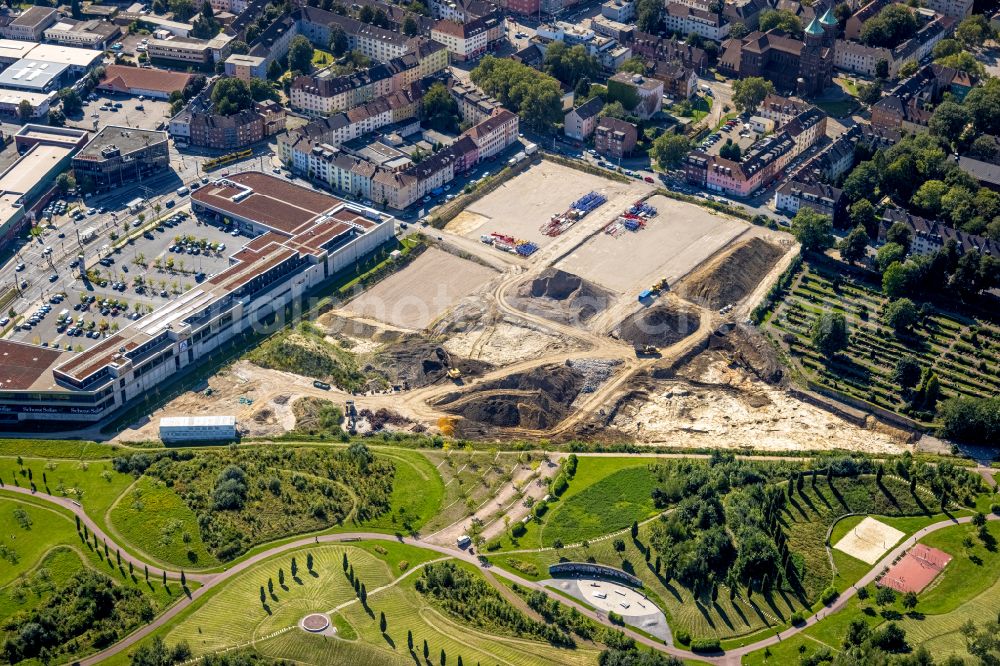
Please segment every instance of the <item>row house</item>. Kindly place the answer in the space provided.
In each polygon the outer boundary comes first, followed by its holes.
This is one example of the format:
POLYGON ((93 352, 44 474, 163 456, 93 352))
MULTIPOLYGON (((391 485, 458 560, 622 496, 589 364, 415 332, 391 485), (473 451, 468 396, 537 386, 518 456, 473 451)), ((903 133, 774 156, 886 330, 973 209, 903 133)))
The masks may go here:
POLYGON ((241 149, 284 131, 286 127, 286 111, 281 105, 273 101, 255 102, 252 108, 227 116, 215 113, 209 104, 202 104, 200 97, 170 120, 168 126, 169 135, 176 141, 185 142, 190 145, 221 150, 241 149))
MULTIPOLYGON (((956 24, 954 18, 923 8, 914 10, 923 25, 913 37, 893 49, 867 46, 851 39, 848 29, 844 31, 847 39, 837 40, 834 52, 834 66, 841 70, 873 77, 876 76, 879 61, 885 61, 888 66, 889 78, 896 78, 901 67, 908 62, 919 62, 932 53, 934 46, 953 32, 956 24)), ((849 26, 854 17, 848 22, 849 26)))
POLYGON ((781 175, 789 163, 826 135, 826 116, 812 106, 779 129, 777 133, 758 143, 738 162, 697 150, 690 152, 685 164, 686 179, 690 183, 707 189, 745 198, 760 188, 768 185, 781 175))
POLYGON ((827 184, 795 180, 791 180, 783 184, 776 190, 774 200, 775 209, 792 217, 802 208, 807 208, 828 216, 836 223, 842 218, 846 203, 842 190, 827 184))
POLYGON ((693 69, 698 74, 704 73, 710 64, 707 53, 702 49, 685 43, 685 42, 636 31, 630 45, 633 55, 641 57, 648 62, 678 62, 693 69))
POLYGON ((422 36, 409 37, 398 31, 389 30, 364 23, 356 19, 313 7, 303 6, 291 15, 297 19, 298 32, 305 35, 316 47, 327 49, 333 28, 340 28, 347 35, 349 47, 378 62, 386 62, 409 53, 417 55, 421 68, 426 68, 421 77, 448 67, 448 52, 444 45, 422 36))
POLYGON ((666 31, 687 35, 693 33, 710 40, 720 42, 728 36, 731 25, 721 14, 672 1, 667 4, 663 15, 666 31))
POLYGON ((481 160, 490 158, 498 154, 517 141, 519 130, 519 119, 517 115, 506 109, 499 109, 492 116, 464 132, 462 136, 469 136, 478 148, 478 158, 481 160))
POLYGON ((942 100, 944 93, 948 93, 958 101, 962 101, 975 84, 974 79, 966 72, 937 64, 931 64, 922 68, 910 77, 902 81, 885 96, 872 106, 871 124, 877 128, 897 129, 914 133, 926 131, 934 107, 942 100))
POLYGON ((462 122, 475 125, 490 117, 498 110, 502 108, 500 103, 470 83, 465 83, 452 77, 449 81, 449 92, 458 105, 459 113, 462 122))
POLYGON ((416 117, 422 92, 421 86, 412 86, 408 90, 395 92, 354 108, 348 111, 317 119, 298 129, 279 136, 277 141, 279 158, 296 172, 304 174, 309 172, 308 158, 313 146, 319 144, 328 144, 334 147, 394 123, 416 117))
POLYGON ((488 31, 485 19, 476 19, 468 23, 461 23, 453 20, 443 19, 436 22, 431 31, 431 38, 444 45, 448 51, 453 62, 466 62, 477 58, 486 53, 489 46, 488 31))
POLYGON ((349 109, 382 96, 407 88, 415 81, 419 63, 415 54, 407 54, 386 63, 375 65, 365 70, 342 76, 331 76, 323 73, 296 77, 290 89, 290 101, 292 108, 311 116, 323 116, 349 109))

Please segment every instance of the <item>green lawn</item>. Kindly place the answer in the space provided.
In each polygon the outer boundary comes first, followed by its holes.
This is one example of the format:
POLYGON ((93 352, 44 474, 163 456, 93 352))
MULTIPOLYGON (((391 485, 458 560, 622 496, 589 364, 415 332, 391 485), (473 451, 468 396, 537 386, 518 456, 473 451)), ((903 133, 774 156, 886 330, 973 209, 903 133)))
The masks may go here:
POLYGON ((176 568, 204 568, 218 564, 218 560, 209 553, 202 541, 196 515, 174 491, 158 480, 143 475, 130 487, 110 511, 110 522, 116 533, 152 560, 169 564, 176 568))
POLYGON ((27 489, 32 481, 39 491, 62 497, 68 497, 79 501, 90 516, 98 522, 103 522, 104 515, 114 501, 133 480, 131 476, 114 471, 110 460, 71 460, 31 458, 24 456, 23 466, 19 466, 14 457, 0 457, 0 476, 6 484, 15 484, 27 489))
MULTIPOLYGON (((555 505, 540 529, 540 538, 543 546, 551 546, 558 540, 565 544, 577 543, 629 527, 636 520, 642 520, 657 513, 650 495, 656 484, 645 463, 640 459, 637 466, 623 468, 586 487, 555 505)), ((582 484, 575 477, 570 485, 571 489, 582 484)), ((601 459, 584 458, 580 465, 585 461, 601 459)))
POLYGON ((400 449, 376 449, 377 454, 391 459, 395 466, 395 475, 391 498, 391 511, 374 519, 361 523, 362 527, 404 532, 411 530, 417 531, 434 516, 441 508, 444 495, 444 485, 441 476, 430 461, 419 452, 400 449))
MULTIPOLYGON (((925 645, 939 661, 952 653, 969 660, 959 628, 966 620, 981 623, 1000 614, 1000 552, 987 550, 974 534, 975 528, 964 525, 941 529, 920 541, 948 552, 954 557, 939 577, 918 598, 917 613, 908 615, 898 599, 889 609, 903 616, 898 622, 905 631, 911 646, 925 645), (962 543, 971 536, 972 546, 962 543)), ((876 612, 862 613, 863 608, 877 608, 870 599, 863 602, 854 596, 841 611, 774 647, 770 648, 771 656, 765 656, 762 650, 745 657, 742 663, 747 665, 796 663, 799 657, 808 656, 825 645, 838 650, 851 620, 864 616, 873 628, 885 620, 876 612), (804 646, 804 652, 799 652, 799 646, 804 646)), ((995 537, 1000 537, 1000 524, 988 523, 989 532, 995 537)))
POLYGON ((0 439, 0 456, 14 457, 18 456, 44 458, 89 460, 112 457, 121 450, 117 445, 101 444, 89 441, 26 439, 0 439))
MULTIPOLYGON (((29 611, 44 603, 51 593, 83 567, 92 568, 110 577, 118 584, 136 588, 148 597, 156 612, 162 611, 183 593, 178 582, 171 582, 165 587, 159 579, 145 582, 141 563, 135 567, 133 574, 129 574, 127 557, 118 566, 116 553, 111 549, 106 557, 100 543, 96 549, 91 539, 85 543, 75 527, 75 520, 69 512, 30 497, 12 496, 0 492, 0 544, 5 564, 0 569, 0 626, 15 613, 29 611), (21 524, 26 515, 28 528, 21 524)), ((0 629, 0 641, 5 633, 0 629)), ((198 585, 191 583, 192 590, 198 585)))

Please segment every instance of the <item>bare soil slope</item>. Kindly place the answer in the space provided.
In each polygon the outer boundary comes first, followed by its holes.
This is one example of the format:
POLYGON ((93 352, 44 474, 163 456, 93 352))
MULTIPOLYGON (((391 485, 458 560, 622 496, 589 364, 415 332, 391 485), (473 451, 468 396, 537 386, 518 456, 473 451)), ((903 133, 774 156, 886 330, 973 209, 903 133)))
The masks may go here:
POLYGON ((664 301, 634 313, 621 322, 611 333, 612 337, 637 345, 653 345, 659 347, 665 347, 675 344, 697 330, 700 322, 699 314, 692 308, 687 308, 675 303, 664 301))
POLYGON ((516 296, 511 299, 512 304, 520 310, 533 314, 537 314, 560 323, 585 323, 608 307, 613 297, 613 293, 577 276, 555 268, 548 268, 536 277, 517 285, 516 296))
POLYGON ((747 296, 758 284, 777 262, 784 253, 783 249, 758 237, 754 237, 737 245, 732 249, 696 270, 680 282, 675 292, 684 298, 712 309, 718 309, 729 304, 735 304, 747 296))

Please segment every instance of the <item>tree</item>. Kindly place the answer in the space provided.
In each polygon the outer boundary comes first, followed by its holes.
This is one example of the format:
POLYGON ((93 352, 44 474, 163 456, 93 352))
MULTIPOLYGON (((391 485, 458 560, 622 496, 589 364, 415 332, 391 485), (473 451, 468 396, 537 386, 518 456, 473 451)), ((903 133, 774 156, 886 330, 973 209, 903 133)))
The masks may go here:
POLYGON ((30 101, 26 100, 22 100, 18 105, 18 116, 21 121, 24 122, 31 120, 34 112, 34 108, 30 101))
POLYGON ((459 125, 459 111, 457 103, 443 83, 435 82, 430 87, 423 97, 422 104, 422 117, 426 125, 441 132, 456 132, 459 125))
POLYGON ((212 91, 211 98, 215 111, 221 115, 229 116, 250 108, 254 102, 248 84, 240 79, 233 77, 229 77, 218 80, 212 91))
POLYGON ((885 587, 879 587, 876 593, 875 598, 876 603, 880 606, 884 606, 889 605, 895 602, 896 598, 895 592, 891 588, 885 587))
POLYGON ((949 186, 944 182, 940 180, 932 179, 925 182, 918 188, 911 199, 911 204, 927 215, 933 217, 937 217, 941 211, 942 199, 949 190, 949 186))
POLYGON ((423 642, 423 656, 426 661, 429 657, 429 647, 426 639, 424 639, 423 642))
MULTIPOLYGON (((343 555, 342 563, 343 569, 346 573, 348 571, 348 567, 349 565, 347 553, 345 552, 343 555)), ((309 568, 311 569, 311 565, 309 568)))
POLYGON ((865 161, 857 165, 845 179, 843 189, 845 194, 850 200, 855 202, 862 199, 877 200, 879 196, 878 189, 881 179, 878 166, 872 161, 865 161))
POLYGON ((742 112, 750 112, 756 110, 768 94, 774 94, 775 90, 773 83, 761 77, 749 77, 733 82, 733 89, 732 100, 735 107, 742 112))
POLYGON ((873 105, 881 99, 882 95, 882 87, 878 81, 868 84, 862 84, 857 87, 858 93, 858 99, 863 103, 869 106, 873 105))
POLYGON ((297 578, 298 571, 298 567, 297 562, 295 557, 292 557, 291 561, 290 572, 293 579, 297 578))
POLYGON ((839 246, 840 254, 842 258, 852 265, 858 261, 864 258, 870 239, 868 234, 864 226, 858 225, 843 239, 839 246))
POLYGON ((338 58, 344 55, 349 49, 349 40, 345 31, 340 26, 336 26, 331 29, 330 38, 328 46, 332 54, 338 58))
POLYGON ((68 173, 61 173, 56 180, 56 188, 63 194, 76 187, 76 182, 74 177, 68 173))
POLYGON ((811 332, 811 341, 815 349, 827 359, 832 359, 835 354, 848 347, 848 331, 846 319, 842 313, 823 312, 814 323, 811 332))
POLYGON ((523 123, 528 127, 535 130, 549 130, 556 123, 562 121, 561 90, 558 81, 527 66, 509 59, 500 59, 487 54, 470 74, 471 80, 485 92, 494 97, 502 104, 519 114, 523 123))
POLYGON ((186 21, 195 14, 196 8, 192 0, 169 0, 168 3, 170 10, 175 16, 175 20, 182 21, 186 21))
POLYGON ((955 397, 942 402, 940 413, 941 426, 939 434, 947 438, 965 442, 994 445, 1000 440, 1000 398, 996 397, 981 398, 955 397))
POLYGON ((909 356, 903 356, 897 360, 893 372, 892 377, 895 382, 899 384, 901 388, 906 389, 914 388, 919 380, 921 375, 921 367, 913 357, 909 356))
POLYGON ((285 575, 283 569, 284 568, 279 568, 278 573, 279 586, 284 586, 285 579, 285 575))
POLYGON ((983 161, 992 161, 996 159, 998 154, 998 146, 995 137, 984 135, 976 138, 969 147, 968 154, 970 156, 983 161))
POLYGON ((619 72, 625 72, 642 75, 646 75, 646 66, 644 60, 640 57, 632 57, 621 64, 618 69, 619 72))
POLYGON ((679 134, 665 133, 655 139, 650 152, 650 156, 660 169, 673 169, 680 165, 690 150, 690 142, 686 136, 679 134))
POLYGON ((802 23, 799 17, 793 11, 781 9, 783 10, 766 10, 761 13, 759 19, 759 31, 766 32, 772 29, 778 29, 790 34, 797 39, 802 38, 803 28, 802 23))
POLYGON ((583 45, 567 46, 563 41, 555 41, 547 47, 543 64, 543 70, 568 86, 574 87, 581 78, 595 79, 601 73, 601 66, 597 59, 589 54, 583 45))
POLYGON ((387 629, 387 622, 386 617, 384 611, 381 611, 380 614, 380 622, 379 620, 380 631, 384 634, 387 629))
POLYGON ((912 236, 912 231, 908 226, 900 222, 897 222, 892 224, 886 233, 886 243, 895 243, 901 246, 908 252, 910 247, 912 236))
POLYGON ((916 282, 918 270, 917 267, 910 262, 901 263, 897 261, 890 264, 883 273, 882 285, 883 291, 888 298, 893 299, 901 298, 911 292, 916 282))
POLYGON ((893 329, 897 335, 907 332, 916 322, 918 318, 918 311, 913 301, 908 298, 900 298, 896 300, 891 301, 884 307, 882 315, 882 321, 893 329))
POLYGON ((912 9, 902 5, 888 5, 875 16, 869 19, 863 24, 860 36, 860 41, 867 46, 875 47, 894 48, 917 33, 919 25, 912 9))
POLYGON ((651 33, 658 33, 660 29, 661 15, 664 5, 658 0, 639 0, 636 4, 636 24, 640 31, 651 33))
POLYGON ((993 31, 985 16, 981 14, 974 14, 961 21, 955 31, 956 38, 969 48, 978 47, 982 46, 985 41, 993 36, 993 31))
POLYGON ((832 233, 832 221, 830 217, 817 212, 809 208, 802 207, 792 221, 791 227, 792 233, 801 245, 803 250, 809 252, 821 252, 832 245, 833 240, 832 233))
POLYGON ((230 53, 238 55, 244 55, 249 53, 249 46, 245 41, 237 39, 230 42, 230 53))
POLYGON ((182 587, 186 587, 186 575, 184 571, 185 570, 181 570, 180 575, 180 579, 181 585, 182 587))
POLYGON ((904 594, 901 602, 904 608, 911 610, 917 606, 918 600, 916 593, 912 591, 909 591, 904 594))
POLYGON ((407 630, 407 644, 409 652, 413 652, 414 644, 413 639, 412 630, 407 630))
POLYGON ((401 26, 403 34, 413 37, 419 34, 419 25, 413 16, 406 15, 401 26))
POLYGON ((629 114, 620 101, 615 100, 603 107, 599 113, 600 118, 608 117, 623 120, 627 118, 629 114))
POLYGON ((731 138, 727 138, 725 144, 720 148, 719 155, 720 157, 737 162, 741 159, 742 153, 739 145, 734 143, 731 138))
POLYGON ((266 603, 267 598, 264 586, 260 586, 259 595, 262 606, 263 605, 267 604, 266 603))
POLYGON ((885 59, 879 59, 876 63, 875 71, 878 78, 883 80, 889 78, 889 62, 885 59))
POLYGON ((633 521, 630 532, 633 539, 637 539, 639 531, 639 526, 637 521, 633 521))
POLYGON ((964 101, 964 105, 972 114, 976 129, 980 132, 995 135, 1000 131, 1000 78, 990 78, 973 88, 967 95, 964 101))
POLYGON ((312 72, 312 60, 314 53, 314 48, 307 38, 301 35, 298 35, 291 40, 289 47, 288 56, 289 69, 293 71, 298 71, 306 74, 312 72))
POLYGON ((877 235, 878 225, 878 220, 874 205, 866 199, 860 199, 849 206, 848 211, 848 217, 852 226, 862 226, 870 236, 877 235))
POLYGON ((249 82, 248 87, 253 100, 260 102, 270 99, 277 101, 278 95, 272 86, 266 81, 256 77, 252 77, 249 82))
POLYGON ((970 113, 960 104, 950 101, 943 101, 934 111, 929 121, 929 129, 934 134, 940 136, 950 143, 955 144, 972 119, 970 113))
POLYGON ((74 116, 78 114, 82 111, 82 100, 78 92, 72 88, 62 88, 58 94, 62 104, 63 113, 69 116, 74 116))

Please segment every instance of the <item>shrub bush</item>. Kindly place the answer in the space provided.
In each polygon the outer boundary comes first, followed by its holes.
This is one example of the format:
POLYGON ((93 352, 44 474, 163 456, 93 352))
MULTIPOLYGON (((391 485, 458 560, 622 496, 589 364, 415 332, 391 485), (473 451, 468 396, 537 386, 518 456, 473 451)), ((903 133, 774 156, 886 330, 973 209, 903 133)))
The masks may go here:
POLYGON ((621 626, 624 626, 624 621, 623 617, 614 611, 610 611, 608 614, 608 620, 613 624, 621 626))
POLYGON ((790 620, 791 624, 797 626, 803 624, 805 620, 801 611, 796 611, 790 615, 790 620))
POLYGON ((831 586, 824 589, 820 596, 821 600, 824 605, 828 605, 834 601, 839 595, 836 589, 831 586))
POLYGON ((565 473, 561 472, 553 481, 550 487, 550 492, 557 497, 562 495, 568 488, 568 481, 565 473))
POLYGON ((699 638, 691 641, 690 649, 694 652, 715 652, 720 651, 721 647, 720 639, 716 638, 699 638))
POLYGON ((677 642, 682 645, 689 645, 691 641, 691 637, 689 632, 684 629, 679 629, 674 636, 677 642))
POLYGON ((525 535, 527 530, 524 524, 520 522, 516 522, 511 528, 511 533, 514 538, 519 538, 525 535))

